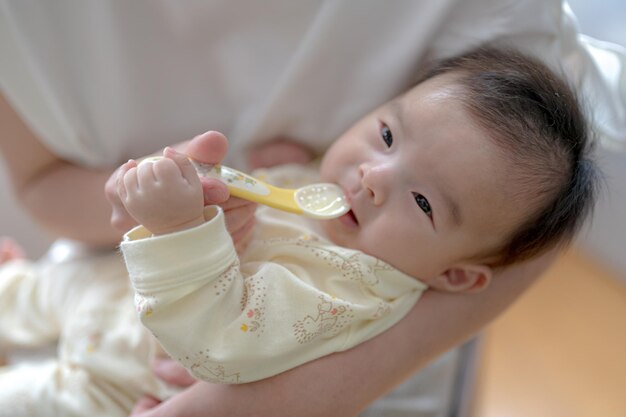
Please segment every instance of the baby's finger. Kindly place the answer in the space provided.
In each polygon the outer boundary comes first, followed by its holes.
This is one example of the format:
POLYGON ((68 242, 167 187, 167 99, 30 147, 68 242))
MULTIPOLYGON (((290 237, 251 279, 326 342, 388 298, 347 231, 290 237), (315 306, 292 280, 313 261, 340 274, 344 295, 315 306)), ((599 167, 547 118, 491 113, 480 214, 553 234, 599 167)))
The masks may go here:
MULTIPOLYGON (((125 199, 127 195, 127 192, 124 180, 124 178, 129 170, 132 168, 136 168, 137 164, 135 160, 130 160, 125 163, 118 169, 116 177, 116 185, 117 193, 120 198, 125 199)), ((110 201, 115 205, 117 201, 110 201)))
POLYGON ((157 177, 154 171, 154 163, 149 161, 144 161, 138 165, 136 169, 137 171, 137 180, 139 188, 144 188, 152 186, 157 181, 157 177))
POLYGON ((129 159, 126 163, 122 164, 118 169, 118 178, 123 177, 126 172, 130 169, 137 166, 137 162, 133 159, 129 159))
POLYGON ((125 182, 127 176, 127 181, 131 181, 136 184, 135 179, 130 178, 132 174, 127 173, 132 169, 136 169, 136 161, 130 160, 115 171, 108 180, 105 187, 105 195, 111 206, 111 212, 110 223, 114 229, 125 232, 136 225, 136 221, 130 215, 127 210, 125 204, 127 202, 128 192, 125 182))
POLYGON ((122 179, 125 189, 130 192, 132 191, 136 192, 139 188, 138 172, 139 166, 129 168, 124 175, 122 179))
POLYGON ((153 163, 152 171, 156 180, 160 185, 164 186, 179 185, 186 180, 182 177, 182 173, 176 161, 172 159, 168 158, 163 158, 153 163))
POLYGON ((199 179, 197 173, 195 169, 189 160, 186 156, 170 147, 166 147, 164 150, 164 156, 174 161, 178 166, 181 172, 183 177, 192 185, 199 184, 199 179))

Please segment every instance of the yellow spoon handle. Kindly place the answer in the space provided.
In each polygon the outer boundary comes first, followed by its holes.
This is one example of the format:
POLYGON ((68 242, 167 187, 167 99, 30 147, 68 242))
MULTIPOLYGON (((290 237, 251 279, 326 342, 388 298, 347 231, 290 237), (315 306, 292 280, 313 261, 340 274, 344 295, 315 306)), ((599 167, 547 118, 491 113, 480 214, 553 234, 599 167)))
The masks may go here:
POLYGON ((298 214, 303 214, 303 210, 297 204, 294 195, 296 190, 279 188, 266 183, 249 175, 232 168, 221 165, 212 165, 200 163, 192 160, 192 164, 200 176, 215 178, 225 183, 233 196, 259 203, 278 209, 298 214))

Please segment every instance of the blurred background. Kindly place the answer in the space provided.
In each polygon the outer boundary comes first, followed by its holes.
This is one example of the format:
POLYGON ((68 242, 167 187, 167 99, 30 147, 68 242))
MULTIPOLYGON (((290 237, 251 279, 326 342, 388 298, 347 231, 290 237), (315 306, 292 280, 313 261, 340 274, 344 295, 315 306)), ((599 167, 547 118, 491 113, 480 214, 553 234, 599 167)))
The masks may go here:
MULTIPOLYGON (((626 259, 626 150, 600 150, 600 163, 607 177, 607 189, 603 192, 591 226, 579 239, 574 248, 559 259, 542 280, 508 311, 488 328, 480 338, 475 378, 471 384, 471 403, 464 415, 479 417, 565 416, 626 417, 626 259)), ((578 18, 582 32, 592 37, 626 46, 626 2, 622 0, 570 0, 570 5, 578 18)), ((26 249, 29 257, 36 258, 43 254, 53 239, 41 230, 20 210, 11 197, 5 172, 0 159, 0 232, 0 236, 14 236, 26 249)))
MULTIPOLYGON (((602 194, 590 228, 580 236, 574 248, 557 260, 541 280, 507 311, 485 330, 478 340, 478 356, 469 395, 470 401, 462 416, 473 417, 621 417, 626 416, 626 288, 626 149, 616 150, 600 149, 600 163, 606 176, 607 188, 602 194)), ((570 0, 569 4, 578 18, 581 31, 594 38, 626 46, 626 3, 622 0, 570 0)))
MULTIPOLYGON (((573 249, 564 255, 548 270, 543 278, 506 312, 484 331, 478 340, 478 355, 473 382, 469 388, 470 404, 462 415, 469 417, 621 417, 626 416, 626 277, 626 149, 616 150, 600 149, 600 163, 606 175, 607 189, 602 194, 590 228, 581 236, 573 249)), ((578 18, 581 31, 594 38, 626 46, 626 3, 622 0, 570 0, 569 4, 578 18)))
MULTIPOLYGON (((618 151, 603 149, 599 152, 600 162, 606 175, 608 188, 602 195, 590 230, 580 238, 580 244, 593 255, 613 269, 626 285, 626 147, 618 151)), ((626 47, 626 3, 622 0, 600 0, 592 2, 581 0, 573 0, 568 2, 578 18, 580 26, 582 32, 597 39, 613 42, 626 47)))

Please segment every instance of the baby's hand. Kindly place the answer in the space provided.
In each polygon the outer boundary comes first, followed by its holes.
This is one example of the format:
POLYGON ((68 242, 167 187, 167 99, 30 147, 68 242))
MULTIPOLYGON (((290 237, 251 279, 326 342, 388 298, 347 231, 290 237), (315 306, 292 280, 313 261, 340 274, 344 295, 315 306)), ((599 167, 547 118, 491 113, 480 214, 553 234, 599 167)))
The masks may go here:
POLYGON ((133 159, 122 166, 118 177, 117 192, 124 206, 130 215, 152 233, 157 235, 179 231, 200 225, 204 222, 203 212, 204 198, 201 184, 196 172, 188 159, 183 155, 170 148, 166 148, 163 153, 164 158, 156 161, 142 163, 138 165, 133 159))

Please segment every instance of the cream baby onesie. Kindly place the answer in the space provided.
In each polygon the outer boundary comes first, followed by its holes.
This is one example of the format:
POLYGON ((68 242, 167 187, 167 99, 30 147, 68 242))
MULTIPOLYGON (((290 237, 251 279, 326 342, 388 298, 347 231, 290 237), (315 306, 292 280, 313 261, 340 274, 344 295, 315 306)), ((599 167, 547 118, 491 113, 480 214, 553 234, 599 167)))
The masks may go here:
MULTIPOLYGON (((424 284, 380 260, 356 250, 336 246, 316 231, 315 222, 306 218, 264 207, 259 208, 254 240, 239 259, 224 223, 224 216, 220 207, 212 206, 205 209, 206 222, 201 226, 170 234, 153 237, 141 226, 129 232, 121 246, 127 265, 141 321, 153 332, 166 351, 199 378, 210 382, 241 383, 266 378, 328 354, 348 349, 384 331, 401 319, 412 307, 426 288, 424 284)), ((277 185, 290 186, 283 179, 298 179, 305 183, 314 181, 313 173, 295 165, 274 171, 266 180, 277 185)))
POLYGON ((84 258, 58 262, 17 260, 0 265, 0 353, 17 348, 43 346, 58 341, 57 356, 43 361, 0 367, 0 417, 78 417, 87 416, 126 417, 140 396, 147 394, 163 400, 177 391, 169 388, 152 373, 150 365, 158 349, 158 344, 137 318, 123 260, 119 253, 113 251, 88 255, 84 258))

